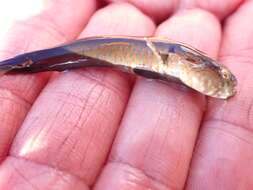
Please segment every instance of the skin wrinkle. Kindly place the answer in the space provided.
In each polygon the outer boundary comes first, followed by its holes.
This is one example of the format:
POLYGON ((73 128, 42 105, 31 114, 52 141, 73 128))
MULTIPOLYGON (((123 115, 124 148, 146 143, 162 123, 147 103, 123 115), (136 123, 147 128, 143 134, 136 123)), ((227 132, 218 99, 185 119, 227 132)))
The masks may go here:
POLYGON ((45 133, 43 134, 46 134, 45 137, 48 138, 46 137, 50 138, 50 137, 52 133, 51 131, 53 130, 56 123, 57 123, 57 119, 61 113, 61 109, 62 111, 63 109, 66 104, 66 102, 62 102, 60 105, 60 107, 56 110, 55 115, 55 116, 52 121, 54 122, 50 122, 50 125, 46 128, 44 129, 47 129, 45 133), (50 133, 50 136, 49 135, 50 133))
MULTIPOLYGON (((0 130, 1 132, 1 139, 0 143, 1 147, 0 156, 0 160, 2 161, 6 155, 10 145, 12 144, 11 141, 12 139, 15 135, 15 127, 17 126, 21 125, 20 124, 19 120, 14 121, 10 121, 9 119, 13 114, 18 113, 19 113, 19 118, 22 119, 25 117, 25 111, 26 110, 22 109, 22 104, 25 102, 19 102, 20 105, 16 105, 14 108, 13 101, 8 99, 9 98, 0 98, 1 106, 3 108, 8 108, 5 110, 5 114, 7 114, 7 117, 3 117, 3 114, 1 117, 1 125, 4 126, 4 125, 9 126, 13 125, 14 127, 8 127, 6 130, 2 129, 0 130)), ((25 109, 26 105, 24 105, 24 107, 25 109)))
MULTIPOLYGON (((90 140, 86 147, 85 152, 84 150, 84 155, 80 163, 81 166, 84 166, 87 161, 87 157, 84 156, 87 155, 87 152, 92 150, 91 149, 90 147, 92 142, 92 139, 96 139, 94 138, 96 135, 96 134, 94 131, 92 135, 90 138, 90 140)), ((86 181, 90 181, 90 183, 85 183, 88 184, 90 186, 94 183, 96 179, 99 174, 95 174, 97 175, 90 176, 90 179, 86 181)), ((91 173, 91 169, 93 166, 86 165, 85 169, 86 171, 86 173, 91 173)), ((101 170, 102 166, 101 167, 100 165, 99 170, 101 170)), ((100 128, 99 126, 95 129, 100 128)))
POLYGON ((53 91, 53 93, 51 92, 45 92, 45 94, 51 94, 56 95, 56 94, 65 96, 63 97, 57 97, 57 101, 62 102, 64 101, 65 102, 69 105, 73 105, 72 106, 81 108, 84 106, 80 105, 82 101, 83 102, 88 101, 84 98, 78 96, 80 95, 71 94, 71 93, 70 91, 67 95, 65 92, 53 91), (76 104, 75 101, 69 101, 69 99, 73 99, 78 101, 76 104))
MULTIPOLYGON (((64 163, 61 163, 61 161, 64 161, 66 159, 70 160, 69 159, 71 155, 72 157, 73 153, 73 152, 75 148, 79 143, 81 140, 82 139, 77 139, 73 144, 73 149, 70 150, 69 154, 66 154, 65 157, 64 155, 62 159, 57 161, 58 165, 57 163, 57 168, 65 168, 60 166, 64 163)), ((82 176, 76 175, 83 180, 86 185, 89 185, 88 181, 82 176)), ((73 172, 67 172, 71 174, 73 172)), ((85 156, 85 154, 82 155, 85 156)))
MULTIPOLYGON (((76 189, 75 186, 77 186, 79 182, 82 182, 83 185, 84 183, 85 189, 90 189, 83 181, 78 178, 77 178, 78 179, 74 181, 77 181, 73 184, 72 188, 75 189, 76 189)), ((62 174, 64 173, 58 170, 56 170, 58 176, 58 173, 61 178, 65 183, 69 183, 70 180, 64 179, 67 177, 62 174)), ((52 187, 55 183, 52 179, 52 187)), ((67 173, 67 175, 72 175, 68 173, 67 173)), ((72 177, 76 178, 75 176, 72 177)))
MULTIPOLYGON (((33 149, 32 146, 33 148, 34 144, 38 143, 36 142, 40 135, 43 134, 44 134, 50 138, 49 136, 50 132, 53 128, 54 127, 48 127, 50 126, 43 128, 39 128, 39 131, 36 131, 36 135, 33 136, 29 138, 32 139, 31 142, 30 148, 33 149)), ((64 103, 62 104, 61 105, 60 110, 59 108, 58 110, 55 118, 57 118, 57 116, 60 112, 61 109, 62 111, 62 109, 64 105, 64 103)), ((16 155, 17 157, 18 153, 17 155, 11 151, 10 155, 12 156, 16 155)), ((53 123, 52 121, 50 125, 53 126, 54 126, 56 120, 54 120, 54 121, 53 123)), ((27 157, 28 159, 29 155, 29 154, 27 155, 23 155, 23 157, 27 157)), ((49 158, 48 158, 49 160, 51 159, 49 158)), ((34 160, 33 158, 32 160, 34 160)))
MULTIPOLYGON (((40 166, 40 164, 43 168, 47 168, 54 172, 56 172, 58 176, 58 174, 62 174, 63 175, 59 175, 62 177, 61 180, 64 179, 66 181, 63 174, 66 174, 67 175, 76 179, 77 183, 78 181, 81 182, 87 187, 83 189, 88 189, 88 187, 84 181, 83 179, 78 176, 71 174, 67 171, 60 169, 54 166, 49 165, 38 162, 33 160, 27 159, 25 157, 9 156, 8 157, 6 160, 11 159, 13 160, 14 159, 18 162, 20 161, 26 163, 31 163, 35 165, 36 166, 40 166)), ((14 172, 11 172, 11 177, 10 175, 9 180, 13 179, 15 174, 14 172)), ((46 172, 41 173, 31 178, 29 176, 30 180, 39 176, 46 172)), ((13 167, 14 167, 15 164, 14 164, 10 166, 13 167)), ((55 184, 55 181, 53 181, 51 182, 55 184)))
MULTIPOLYGON (((70 140, 70 138, 75 131, 76 133, 76 129, 77 131, 81 131, 82 127, 77 124, 75 124, 74 123, 73 128, 69 134, 65 137, 63 138, 62 143, 61 142, 58 148, 58 149, 60 153, 64 146, 66 146, 68 143, 67 144, 68 140, 70 140)), ((80 113, 78 118, 77 121, 80 119, 83 112, 82 110, 81 113, 80 113)), ((60 160, 58 160, 59 163, 63 160, 67 159, 65 157, 64 155, 63 158, 60 160)), ((68 154, 66 154, 66 157, 69 157, 69 155, 72 155, 71 152, 68 154)), ((74 108, 72 108, 72 110, 70 112, 71 114, 74 108)))
MULTIPOLYGON (((26 129, 28 132, 27 133, 29 133, 30 129, 31 131, 32 127, 27 127, 27 129, 26 129)), ((37 135, 36 136, 40 135, 37 133, 41 133, 41 131, 36 131, 37 135)), ((39 120, 39 116, 35 117, 38 119, 36 120, 39 120)), ((33 123, 30 123, 30 126, 33 126, 33 123)), ((41 130, 45 129, 46 128, 42 128, 41 130)), ((27 132, 25 131, 25 133, 27 132)), ((24 136, 23 134, 22 136, 24 136)), ((34 118, 34 117, 33 116, 33 118, 34 118)), ((50 127, 49 126, 49 128, 50 128, 50 127)))
MULTIPOLYGON (((45 89, 43 93, 45 92, 46 93, 54 95, 54 94, 63 95, 65 96, 63 97, 58 97, 57 95, 57 100, 67 102, 65 103, 71 104, 75 106, 77 106, 84 107, 80 104, 82 104, 82 102, 87 102, 87 98, 83 98, 83 97, 79 95, 74 95, 76 94, 72 93, 73 86, 74 88, 76 84, 75 82, 77 82, 81 79, 77 78, 71 83, 71 87, 70 89, 67 93, 64 91, 62 91, 62 92, 58 90, 50 91, 46 89, 45 89), (72 100, 71 97, 76 98, 74 99, 78 100, 79 104, 75 104, 71 102, 76 102, 72 100), (73 101, 66 101, 70 99, 73 101)), ((72 72, 71 75, 73 75, 72 72)))
MULTIPOLYGON (((37 177, 44 175, 48 172, 46 171, 42 171, 44 172, 40 172, 33 176, 29 176, 29 178, 31 181, 37 177)), ((21 171, 22 171, 21 169, 20 172, 18 173, 23 173, 21 171)), ((13 166, 15 165, 14 163, 13 166)), ((15 168, 17 168, 16 166, 15 168)), ((10 178, 11 178, 11 177, 10 176, 10 178)))
MULTIPOLYGON (((77 119, 78 123, 75 125, 74 125, 75 127, 74 128, 75 130, 76 126, 80 126, 76 128, 80 130, 80 128, 81 130, 83 125, 80 125, 78 124, 80 120, 81 122, 81 117, 86 109, 88 100, 89 100, 90 95, 93 91, 96 86, 97 85, 94 85, 89 92, 86 99, 85 98, 84 105, 79 108, 82 108, 82 110, 79 115, 77 119)), ((79 140, 74 144, 73 145, 70 151, 69 155, 72 155, 73 150, 75 150, 75 148, 76 144, 80 141, 79 140)), ((73 132, 74 134, 74 131, 73 129, 69 135, 70 137, 73 132)))
MULTIPOLYGON (((85 161, 86 163, 86 158, 85 156, 87 153, 90 147, 90 145, 92 141, 93 138, 94 140, 94 136, 97 134, 95 132, 98 130, 94 130, 90 137, 90 138, 87 145, 86 146, 86 147, 83 154, 84 155, 80 162, 80 165, 84 165, 85 161)), ((106 88, 101 88, 103 89, 99 92, 98 97, 98 99, 95 101, 93 105, 91 105, 92 108, 96 107, 96 106, 99 101, 99 99, 104 91, 105 89, 106 88)), ((91 111, 90 111, 83 122, 82 121, 82 125, 84 125, 85 126, 89 118, 89 115, 93 112, 91 111)), ((94 87, 95 88, 98 84, 95 84, 94 87)), ((88 174, 89 172, 89 171, 86 167, 87 171, 88 174)), ((96 127, 96 129, 100 128, 98 127, 100 126, 96 127)), ((91 185, 90 183, 89 185, 91 185)))
MULTIPOLYGON (((253 131, 247 127, 241 126, 235 123, 228 121, 220 119, 216 119, 212 118, 214 119, 205 120, 204 123, 222 123, 223 125, 230 126, 232 128, 236 128, 236 129, 245 131, 247 133, 251 134, 253 137, 253 131)), ((218 129, 222 130, 222 131, 234 136, 231 132, 230 134, 229 131, 229 130, 222 129, 217 127, 216 128, 214 124, 213 126, 209 127, 211 126, 205 127, 208 128, 212 129, 213 128, 218 130, 218 129)), ((235 136, 236 137, 248 143, 253 144, 253 143, 251 143, 244 139, 238 136, 235 136)))
MULTIPOLYGON (((180 170, 180 163, 184 163, 185 162, 183 158, 185 158, 181 155, 184 155, 184 151, 185 143, 187 146, 188 142, 184 139, 182 139, 183 142, 179 145, 181 145, 179 150, 177 154, 179 155, 178 158, 178 159, 174 167, 175 174, 176 172, 176 171, 180 170)), ((194 106, 193 107, 197 109, 198 112, 199 110, 199 113, 195 115, 203 115, 203 109, 195 103, 195 104, 193 103, 194 106)), ((188 127, 188 126, 181 125, 183 126, 180 127, 181 131, 184 131, 184 129, 188 127)), ((182 103, 184 101, 180 101, 180 98, 178 101, 179 107, 181 103, 181 105, 183 108, 182 103)), ((181 115, 183 114, 180 112, 178 112, 179 118, 184 118, 181 115)), ((189 168, 191 162, 191 158, 190 158, 187 165, 189 166, 186 168, 189 168)), ((186 172, 184 176, 184 178, 187 179, 187 176, 189 172, 186 172)), ((186 179, 185 181, 183 184, 182 182, 182 186, 181 188, 185 187, 184 186, 184 184, 185 182, 186 184, 186 179)), ((201 121, 197 122, 199 123, 199 128, 201 125, 201 121)), ((205 103, 202 105, 206 106, 207 104, 205 103)), ((194 151, 194 146, 193 149, 192 151, 194 151)), ((181 133, 183 132, 179 132, 181 133)), ((196 136, 198 136, 197 134, 196 136)))
MULTIPOLYGON (((87 148, 85 152, 87 152, 89 147, 91 143, 92 142, 93 142, 91 139, 96 139, 93 137, 97 134, 94 133, 92 136, 87 146, 87 148)), ((101 95, 103 93, 106 88, 102 88, 104 89, 101 91, 101 95)), ((85 163, 85 157, 84 160, 81 161, 81 163, 85 163)), ((96 177, 93 179, 93 183, 94 181, 96 177)), ((100 128, 101 128, 101 126, 97 127, 100 128)), ((87 167, 89 168, 92 166, 87 167)), ((100 170, 102 167, 101 165, 100 170)), ((87 169, 88 171, 90 170, 88 169, 87 169)), ((106 119, 106 114, 105 117, 106 119)), ((99 97, 101 97, 100 95, 99 97)), ((95 131, 97 131, 96 129, 95 131)))
MULTIPOLYGON (((12 93, 18 96, 17 100, 19 97, 23 99, 30 104, 32 104, 35 99, 37 98, 34 96, 38 94, 34 92, 42 88, 42 85, 46 84, 46 82, 48 75, 44 73, 43 74, 39 74, 35 76, 34 74, 29 75, 25 75, 19 74, 21 75, 5 75, 0 78, 0 88, 4 91, 5 88, 6 92, 10 91, 10 93, 12 93), (37 86, 34 86, 33 83, 37 83, 37 86)), ((0 92, 1 93, 2 90, 0 92)))
MULTIPOLYGON (((101 86, 103 86, 109 90, 116 94, 119 94, 124 93, 124 94, 127 92, 121 92, 117 86, 107 81, 106 80, 106 84, 104 81, 99 79, 99 81, 97 78, 87 75, 85 71, 85 73, 81 74, 78 72, 76 73, 83 77, 85 77, 85 79, 88 79, 99 84, 101 86)), ((122 102, 124 101, 121 96, 118 96, 118 97, 122 102)), ((104 76, 104 80, 106 77, 107 76, 104 76)), ((106 73, 103 75, 107 75, 106 73)))
POLYGON ((177 189, 173 187, 169 187, 168 184, 164 184, 163 181, 161 181, 157 179, 145 172, 145 170, 140 169, 137 167, 136 167, 130 163, 122 161, 123 160, 112 160, 110 159, 107 164, 108 165, 112 164, 121 165, 131 168, 137 171, 142 173, 145 176, 151 181, 153 181, 164 187, 164 189, 172 189, 177 190, 177 189))
MULTIPOLYGON (((97 83, 95 83, 93 87, 92 87, 87 95, 87 101, 85 103, 83 111, 84 111, 87 106, 87 105, 89 98, 89 97, 93 97, 90 95, 92 95, 94 91, 99 85, 99 88, 101 84, 97 83)), ((98 101, 102 94, 105 89, 103 85, 102 87, 101 85, 102 89, 99 93, 96 100, 95 99, 95 103, 89 106, 93 109, 90 110, 95 110, 94 109, 96 107, 98 101)), ((88 120, 90 115, 91 115, 92 111, 91 111, 87 113, 89 114, 85 117, 84 121, 82 121, 81 126, 86 126, 87 120, 88 120)))
MULTIPOLYGON (((30 179, 28 179, 19 171, 17 167, 16 168, 14 164, 13 166, 11 166, 15 171, 14 173, 13 171, 13 176, 15 172, 26 182, 26 184, 30 185, 32 188, 37 189, 39 189, 37 187, 33 185, 30 181, 30 179)), ((11 180, 11 177, 10 178, 11 180)))
MULTIPOLYGON (((67 157, 68 159, 71 154, 71 152, 67 151, 67 154, 64 154, 63 143, 64 143, 63 141, 67 142, 68 138, 69 140, 71 136, 75 132, 77 131, 75 130, 81 131, 82 128, 80 126, 79 128, 77 124, 75 124, 73 128, 69 134, 67 134, 67 136, 63 139, 64 140, 58 143, 60 144, 58 148, 54 148, 57 150, 59 150, 59 153, 57 157, 55 162, 58 168, 61 168, 62 162, 63 160, 64 162, 67 157), (63 153, 63 157, 62 155, 63 153), (62 156, 62 160, 61 158, 62 156)), ((74 141, 74 145, 80 141, 78 140, 79 141, 74 141)), ((72 111, 70 111, 69 113, 70 115, 72 111)), ((74 110, 74 107, 71 109, 74 110)), ((65 145, 67 145, 66 143, 65 145)))
MULTIPOLYGON (((65 103, 68 105, 72 105, 70 109, 69 108, 69 113, 66 112, 62 117, 63 118, 62 123, 68 123, 68 122, 72 124, 74 124, 74 128, 78 129, 82 129, 80 128, 82 127, 75 124, 79 121, 78 120, 74 122, 74 121, 72 122, 68 120, 69 116, 70 118, 72 114, 76 112, 73 112, 76 110, 74 109, 79 107, 77 106, 73 104, 69 104, 68 102, 65 103)), ((81 108, 81 110, 83 109, 82 108, 80 105, 79 108, 81 108)), ((81 112, 82 114, 82 110, 81 112)))
MULTIPOLYGON (((143 154, 143 159, 144 161, 142 162, 142 166, 139 166, 140 168, 145 168, 145 162, 149 154, 151 147, 151 146, 153 143, 155 134, 156 134, 155 132, 159 125, 157 125, 161 119, 161 111, 160 109, 158 116, 157 120, 156 118, 156 123, 154 125, 152 135, 149 142, 147 147, 144 153, 143 154)), ((144 170, 146 169, 142 169, 144 170)))
POLYGON ((17 172, 22 179, 26 182, 26 184, 30 185, 32 188, 36 190, 36 189, 39 190, 39 188, 35 186, 35 185, 31 183, 29 178, 25 177, 26 176, 22 174, 17 167, 16 168, 14 164, 12 167, 15 171, 14 173, 17 172))
MULTIPOLYGON (((161 107, 158 118, 156 119, 156 123, 154 125, 154 132, 152 134, 151 139, 148 146, 146 151, 145 152, 143 158, 144 156, 144 162, 142 163, 145 163, 145 160, 150 156, 148 156, 152 145, 155 138, 154 137, 156 134, 155 130, 156 131, 160 125, 160 122, 164 119, 160 119, 162 118, 162 113, 164 112, 161 107)), ((172 129, 168 127, 165 133, 166 134, 164 138, 163 137, 163 142, 161 147, 160 150, 161 152, 163 149, 163 145, 164 147, 166 143, 167 145, 167 141, 169 134, 169 133, 171 130, 172 129)), ((154 175, 156 176, 157 174, 160 175, 159 169, 158 171, 153 170, 156 168, 152 168, 150 171, 146 171, 151 174, 157 173, 154 175)), ((167 180, 166 177, 161 175, 160 179, 164 184, 167 180)), ((174 168, 175 166, 174 172, 179 165, 180 161, 180 160, 178 160, 175 165, 174 168)), ((147 169, 149 168, 145 169, 145 167, 146 166, 143 166, 139 168, 144 168, 143 170, 149 170, 147 169)), ((180 147, 181 151, 178 152, 182 152, 182 146, 181 149, 180 147)), ((168 105, 164 106, 167 107, 167 106, 168 105)), ((159 161, 159 162, 163 163, 160 161, 159 161)), ((154 178, 156 178, 155 176, 154 178)), ((167 185, 169 185, 168 183, 167 185)))
POLYGON ((9 101, 15 104, 15 103, 18 104, 22 104, 26 109, 30 109, 31 105, 31 103, 27 101, 23 98, 21 97, 9 90, 4 89, 0 87, 0 102, 4 101, 6 101, 4 100, 9 101), (3 93, 5 94, 9 94, 7 95, 11 96, 13 97, 8 97, 3 95, 3 97, 1 91, 5 92, 3 93))
MULTIPOLYGON (((71 93, 71 90, 68 92, 67 91, 67 95, 65 92, 60 92, 64 95, 66 95, 66 97, 64 101, 64 102, 69 105, 71 104, 72 105, 75 107, 79 107, 81 108, 86 107, 86 102, 87 102, 89 98, 85 99, 81 98, 78 96, 71 93), (74 97, 76 99, 80 100, 80 104, 82 104, 84 101, 85 105, 84 106, 82 105, 75 104, 71 103, 72 101, 74 102, 74 100, 72 100, 71 98, 71 102, 69 102, 65 101, 69 99, 68 97, 74 97)), ((83 110, 83 108, 81 112, 79 115, 79 118, 81 118, 80 114, 81 114, 82 114, 83 110)), ((72 87, 69 89, 73 89, 72 88, 74 85, 74 83, 72 83, 72 87)), ((62 101, 64 100, 59 99, 61 101, 62 101)), ((63 116, 63 118, 67 118, 65 117, 63 116)), ((52 93, 55 94, 55 93, 56 92, 52 93)), ((72 110, 74 109, 73 107, 72 110)), ((87 96, 89 97, 89 95, 87 96)), ((69 114, 71 114, 70 112, 69 114)), ((78 119, 77 120, 78 122, 78 119)))

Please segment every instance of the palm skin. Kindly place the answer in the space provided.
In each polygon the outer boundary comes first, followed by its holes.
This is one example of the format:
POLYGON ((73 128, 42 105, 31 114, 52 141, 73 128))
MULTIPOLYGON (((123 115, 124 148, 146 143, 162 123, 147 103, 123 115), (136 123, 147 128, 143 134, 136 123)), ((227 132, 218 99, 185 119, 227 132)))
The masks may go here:
MULTIPOLYGON (((13 18, 10 30, 1 36, 0 50, 2 59, 22 52, 45 48, 71 40, 88 36, 109 34, 114 35, 165 36, 171 39, 187 43, 200 49, 229 67, 238 78, 238 94, 228 101, 209 99, 188 89, 139 78, 133 80, 132 76, 106 69, 83 69, 57 74, 45 73, 26 75, 6 75, 0 78, 0 189, 9 190, 59 189, 64 190, 73 189, 132 190, 153 189, 157 190, 178 189, 253 189, 253 159, 252 138, 253 115, 252 102, 253 82, 252 78, 253 42, 253 27, 252 23, 253 2, 236 0, 224 2, 221 6, 219 0, 191 1, 184 0, 178 1, 153 1, 138 0, 117 4, 113 2, 98 9, 95 0, 45 1, 40 0, 45 3, 40 13, 18 21, 13 18), (157 27, 153 20, 161 22, 157 27), (219 24, 224 19, 223 25, 219 24)), ((1 30, 6 28, 2 25, 1 30)))

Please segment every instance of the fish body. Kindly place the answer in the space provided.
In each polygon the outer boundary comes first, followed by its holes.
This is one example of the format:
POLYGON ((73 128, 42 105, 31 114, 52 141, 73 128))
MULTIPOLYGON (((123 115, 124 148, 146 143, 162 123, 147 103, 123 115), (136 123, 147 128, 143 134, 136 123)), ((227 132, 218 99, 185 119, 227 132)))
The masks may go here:
POLYGON ((151 37, 104 36, 106 37, 93 37, 81 39, 74 42, 56 47, 23 54, 7 60, 0 62, 0 70, 4 71, 21 72, 64 71, 62 70, 84 67, 96 66, 111 67, 127 72, 134 73, 143 77, 157 79, 165 81, 175 81, 181 83, 206 95, 223 99, 229 98, 235 94, 236 79, 232 73, 225 67, 219 64, 214 60, 210 58, 202 52, 196 49, 180 43, 170 41, 166 39, 162 39, 151 37))

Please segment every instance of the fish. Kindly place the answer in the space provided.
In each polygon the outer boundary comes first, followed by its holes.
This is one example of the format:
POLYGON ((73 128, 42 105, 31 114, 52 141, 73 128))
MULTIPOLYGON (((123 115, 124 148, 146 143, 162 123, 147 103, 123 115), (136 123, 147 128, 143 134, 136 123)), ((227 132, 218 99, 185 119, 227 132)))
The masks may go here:
POLYGON ((197 91, 204 95, 221 99, 228 99, 236 94, 237 79, 228 68, 211 58, 203 52, 186 44, 172 41, 168 39, 159 37, 145 37, 123 36, 95 36, 88 37, 54 47, 21 54, 6 60, 0 61, 0 71, 2 74, 11 73, 33 73, 49 71, 61 71, 89 67, 106 67, 137 75, 145 78, 154 79, 168 83, 173 82, 181 84, 197 91))

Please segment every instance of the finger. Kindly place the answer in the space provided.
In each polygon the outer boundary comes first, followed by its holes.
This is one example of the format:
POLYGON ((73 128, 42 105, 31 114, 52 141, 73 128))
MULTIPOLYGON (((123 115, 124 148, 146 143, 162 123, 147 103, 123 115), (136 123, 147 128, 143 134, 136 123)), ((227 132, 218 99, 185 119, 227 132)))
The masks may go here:
POLYGON ((200 8, 210 12, 217 16, 218 18, 223 19, 230 14, 237 8, 238 8, 243 1, 244 0, 231 0, 222 2, 222 3, 218 0, 181 0, 180 3, 179 8, 181 9, 185 9, 200 8))
MULTIPOLYGON (((24 174, 28 182, 32 180, 32 184, 40 187, 41 185, 49 188, 52 183, 64 183, 66 177, 68 180, 66 186, 61 187, 61 189, 72 189, 77 182, 81 183, 83 190, 93 184, 106 158, 112 142, 130 93, 130 85, 127 79, 126 75, 108 70, 94 70, 89 69, 63 73, 50 81, 37 100, 18 134, 12 147, 11 155, 12 159, 6 159, 10 166, 2 169, 1 181, 3 185, 0 188, 5 189, 13 187, 9 182, 10 178, 4 176, 11 168, 13 173, 21 167, 33 172, 33 169, 29 163, 37 163, 35 166, 38 173, 43 172, 46 166, 50 168, 50 172, 56 177, 59 172, 63 175, 57 179, 47 180, 47 184, 44 184, 44 176, 41 178, 34 178, 33 175, 26 176, 23 171, 12 180, 18 181, 24 174), (24 163, 22 160, 28 160, 24 163)), ((132 6, 127 4, 113 5, 104 8, 95 13, 86 28, 84 34, 89 34, 94 31, 94 35, 105 34, 108 27, 100 28, 107 25, 113 28, 119 28, 115 34, 142 35, 151 35, 154 29, 154 25, 152 21, 132 6), (121 18, 128 14, 128 18, 129 32, 121 18)), ((25 189, 30 183, 25 183, 20 185, 20 189, 25 189)))
POLYGON ((158 0, 160 1, 152 0, 106 0, 109 2, 128 2, 134 5, 144 12, 146 14, 153 18, 154 18, 155 21, 160 22, 168 17, 176 8, 178 4, 179 0, 169 0, 171 1, 165 0, 158 0))
MULTIPOLYGON (((22 19, 18 17, 15 19, 9 19, 10 22, 3 22, 3 30, 12 24, 7 33, 1 32, 0 38, 1 40, 0 46, 1 58, 6 58, 26 51, 30 51, 55 45, 74 38, 80 31, 88 19, 95 7, 95 3, 92 1, 88 1, 84 4, 82 0, 76 0, 63 4, 58 3, 55 1, 46 1, 50 4, 46 4, 37 12, 31 12, 36 15, 33 15, 28 11, 36 8, 36 4, 29 4, 22 2, 20 5, 20 9, 26 12, 29 15, 22 15, 22 19), (77 9, 78 6, 78 11, 73 12, 72 9, 77 9), (28 6, 27 12, 25 11, 27 6, 28 6), (63 22, 60 18, 64 18, 63 22)), ((0 131, 0 162, 3 160, 8 152, 12 140, 30 108, 33 102, 47 81, 47 78, 45 74, 40 74, 38 75, 6 75, 0 78, 0 118, 1 122, 0 131)), ((42 3, 45 1, 35 1, 38 3, 42 3)), ((4 18, 10 18, 6 16, 4 18)))
MULTIPOLYGON (((125 113, 115 142, 113 146, 110 158, 101 175, 95 188, 96 190, 119 189, 180 189, 183 187, 187 174, 188 168, 192 153, 194 144, 205 105, 204 97, 187 89, 174 88, 158 82, 139 79, 134 88, 125 113)), ((211 15, 203 11, 193 10, 174 16, 159 26, 156 33, 158 35, 164 36, 196 46, 201 49, 206 50, 208 54, 213 55, 217 54, 217 49, 220 37, 220 30, 218 21, 211 15), (198 26, 202 26, 201 30, 198 26), (184 30, 184 35, 181 34, 184 30)))
POLYGON ((227 101, 220 101, 210 100, 210 108, 204 121, 197 148, 193 160, 192 168, 188 182, 188 189, 251 189, 253 185, 253 157, 252 140, 253 136, 252 132, 253 120, 252 102, 253 84, 252 74, 253 70, 252 59, 253 61, 253 51, 252 47, 253 39, 253 27, 251 23, 251 17, 253 9, 253 1, 248 1, 229 18, 225 25, 224 36, 222 46, 222 50, 220 58, 221 62, 229 67, 235 74, 238 80, 238 91, 235 97, 227 101), (243 31, 243 35, 238 35, 238 31, 243 31))
POLYGON ((148 17, 139 11, 138 9, 131 5, 126 3, 121 3, 123 4, 112 4, 108 6, 110 8, 106 9, 105 14, 103 11, 95 17, 92 17, 90 22, 88 23, 87 28, 89 28, 89 30, 84 30, 81 35, 82 36, 87 36, 102 35, 100 34, 107 35, 113 35, 117 34, 124 35, 150 35, 153 33, 154 29, 154 24, 152 20, 148 17), (128 21, 123 24, 121 19, 127 15, 121 9, 122 7, 127 11, 129 12, 129 16, 127 17, 128 21), (109 14, 107 13, 111 10, 113 14, 109 14), (143 25, 137 25, 137 22, 141 22, 139 23, 143 25), (89 26, 92 25, 92 27, 89 26))

